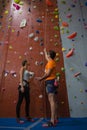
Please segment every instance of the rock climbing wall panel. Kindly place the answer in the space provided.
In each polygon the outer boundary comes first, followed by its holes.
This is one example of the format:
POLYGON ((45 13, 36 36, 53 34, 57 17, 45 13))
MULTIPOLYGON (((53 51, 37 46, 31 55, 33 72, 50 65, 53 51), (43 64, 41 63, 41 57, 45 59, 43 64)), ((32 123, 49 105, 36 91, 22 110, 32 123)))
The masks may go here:
MULTIPOLYGON (((69 112, 68 101, 66 85, 65 76, 65 71, 63 61, 60 33, 59 22, 59 16, 58 12, 57 1, 51 0, 52 1, 42 0, 23 0, 18 3, 13 2, 15 1, 10 1, 6 0, 8 1, 1 1, 1 5, 5 7, 1 8, 0 25, 0 77, 0 116, 3 117, 14 117, 15 115, 15 110, 18 94, 17 88, 19 83, 19 70, 21 66, 21 63, 23 59, 27 59, 30 63, 29 70, 34 72, 36 77, 37 76, 42 76, 44 72, 44 69, 46 62, 43 51, 45 47, 47 50, 52 49, 56 51, 56 59, 55 59, 57 63, 57 73, 60 77, 60 85, 58 91, 57 97, 58 107, 58 115, 61 117, 67 117, 69 116, 69 112)), ((31 99, 30 108, 30 112, 32 117, 48 117, 50 116, 49 105, 47 98, 46 91, 45 93, 44 81, 40 82, 33 78, 30 84, 31 88, 30 93, 31 99)), ((24 101, 22 105, 23 106, 21 110, 22 116, 24 115, 24 101)))

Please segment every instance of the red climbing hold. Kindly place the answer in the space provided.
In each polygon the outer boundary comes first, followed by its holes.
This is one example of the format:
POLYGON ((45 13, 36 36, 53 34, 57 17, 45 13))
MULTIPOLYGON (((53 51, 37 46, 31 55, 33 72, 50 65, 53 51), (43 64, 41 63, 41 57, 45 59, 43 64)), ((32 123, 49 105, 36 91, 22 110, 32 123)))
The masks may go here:
POLYGON ((50 0, 46 0, 46 4, 49 6, 53 6, 52 2, 50 0))
POLYGON ((74 48, 72 48, 66 55, 67 59, 68 58, 73 55, 74 51, 74 48))
POLYGON ((76 38, 77 32, 75 32, 71 34, 66 38, 71 39, 73 39, 75 36, 76 38))

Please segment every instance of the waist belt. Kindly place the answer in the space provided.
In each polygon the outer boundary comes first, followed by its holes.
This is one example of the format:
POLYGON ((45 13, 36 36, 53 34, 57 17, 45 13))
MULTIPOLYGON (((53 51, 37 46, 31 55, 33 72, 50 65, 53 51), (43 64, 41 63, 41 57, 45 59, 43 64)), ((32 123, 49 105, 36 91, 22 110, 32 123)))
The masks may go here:
POLYGON ((23 80, 26 84, 30 84, 29 83, 28 81, 23 79, 23 80))

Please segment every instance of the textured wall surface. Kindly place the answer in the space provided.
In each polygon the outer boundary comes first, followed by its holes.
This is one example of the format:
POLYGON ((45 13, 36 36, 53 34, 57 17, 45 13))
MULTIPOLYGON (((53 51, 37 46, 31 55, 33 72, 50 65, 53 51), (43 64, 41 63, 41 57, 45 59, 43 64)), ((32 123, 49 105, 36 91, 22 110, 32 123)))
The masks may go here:
POLYGON ((58 0, 59 15, 60 23, 60 28, 62 43, 64 62, 66 79, 68 95, 70 112, 70 116, 73 117, 87 117, 87 16, 86 12, 87 8, 87 0, 58 0), (72 56, 66 57, 67 53, 73 48, 74 48, 74 52, 73 50, 72 56), (76 34, 77 32, 77 36, 76 34), (72 37, 71 35, 72 33, 72 37))
MULTIPOLYGON (((39 76, 43 75, 46 61, 44 57, 43 52, 44 47, 48 48, 47 49, 47 50, 52 49, 56 51, 57 55, 55 61, 56 59, 57 65, 57 74, 60 74, 60 85, 57 96, 58 108, 58 116, 61 117, 69 117, 69 110, 66 83, 64 69, 63 55, 62 51, 60 33, 58 19, 59 21, 58 12, 57 1, 52 0, 51 6, 48 5, 45 0, 22 0, 20 4, 16 4, 13 0, 11 1, 7 0, 5 1, 0 1, 1 2, 0 6, 2 7, 0 13, 1 11, 0 18, 0 117, 15 117, 15 110, 18 94, 17 88, 19 83, 19 68, 20 70, 22 60, 25 59, 29 60, 30 64, 29 70, 35 72, 35 76, 39 76), (20 28, 20 24, 23 19, 25 19, 27 23, 23 28, 20 28), (33 34, 32 38, 31 36, 32 32, 33 34)), ((44 81, 40 83, 35 78, 30 82, 31 88, 30 94, 31 98, 30 109, 31 116, 36 117, 46 117, 50 115, 49 104, 47 100, 47 97, 45 92, 44 81)), ((24 113, 24 102, 23 102, 21 112, 23 117, 24 113)))

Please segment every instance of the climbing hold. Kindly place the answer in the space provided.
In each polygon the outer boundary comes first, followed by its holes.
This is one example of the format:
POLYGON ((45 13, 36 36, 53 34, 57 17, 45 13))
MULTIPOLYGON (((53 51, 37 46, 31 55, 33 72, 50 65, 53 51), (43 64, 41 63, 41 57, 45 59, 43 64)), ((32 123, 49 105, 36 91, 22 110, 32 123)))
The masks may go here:
POLYGON ((2 89, 3 93, 5 91, 5 87, 3 87, 2 89))
POLYGON ((67 58, 73 55, 74 51, 74 48, 72 48, 66 55, 67 58))
POLYGON ((65 0, 61 0, 61 2, 62 4, 66 4, 66 1, 65 0))
POLYGON ((25 2, 21 1, 20 0, 19 5, 23 5, 24 3, 25 2))
POLYGON ((56 46, 59 44, 56 42, 53 44, 56 46))
POLYGON ((54 11, 53 13, 54 15, 58 15, 58 11, 54 11))
POLYGON ((70 18, 72 17, 72 14, 69 14, 65 17, 70 18))
POLYGON ((31 39, 32 38, 34 37, 34 33, 32 33, 28 35, 31 39))
POLYGON ((37 35, 34 39, 34 40, 36 43, 39 39, 37 35))
POLYGON ((39 95, 39 98, 43 98, 43 95, 39 95))
POLYGON ((58 56, 55 60, 57 63, 59 61, 59 57, 58 56))
POLYGON ((54 22, 54 19, 51 19, 51 22, 54 22))
POLYGON ((30 47, 29 50, 32 50, 34 48, 30 47))
POLYGON ((9 73, 9 71, 5 70, 4 73, 5 78, 9 73))
POLYGON ((12 20, 12 16, 10 16, 9 19, 10 22, 12 20))
POLYGON ((7 9, 5 12, 5 14, 8 14, 9 13, 7 9))
POLYGON ((63 47, 62 50, 63 52, 67 50, 63 47))
POLYGON ((13 48, 10 44, 9 49, 11 50, 13 48))
POLYGON ((87 66, 87 61, 85 64, 86 68, 87 66))
POLYGON ((53 6, 53 4, 50 0, 46 0, 47 7, 48 6, 50 6, 48 7, 53 6))
POLYGON ((55 18, 58 18, 58 15, 55 15, 55 18))
POLYGON ((64 101, 62 101, 61 104, 64 104, 64 101))
POLYGON ((40 55, 43 55, 45 53, 41 52, 40 51, 40 55))
POLYGON ((39 34, 41 32, 38 30, 36 30, 36 34, 39 34))
POLYGON ((76 96, 72 97, 75 99, 78 97, 76 96))
POLYGON ((15 32, 14 28, 13 30, 12 28, 12 32, 15 32))
POLYGON ((56 34, 53 36, 56 38, 59 36, 56 34))
POLYGON ((59 56, 59 53, 56 53, 56 56, 59 56))
POLYGON ((66 38, 71 39, 73 39, 75 36, 76 38, 77 32, 75 32, 71 34, 66 38))
POLYGON ((73 69, 75 68, 70 68, 71 71, 75 70, 73 69))
POLYGON ((21 9, 20 8, 20 6, 16 4, 13 4, 13 5, 16 9, 17 10, 21 9))
POLYGON ((22 56, 19 56, 19 59, 22 59, 22 56))
POLYGON ((11 70, 10 73, 13 77, 16 77, 17 76, 15 71, 13 70, 11 70))
POLYGON ((37 6, 35 5, 33 7, 35 10, 37 6))
POLYGON ((85 6, 87 6, 87 2, 85 2, 85 6))
POLYGON ((66 30, 66 33, 69 34, 69 30, 66 30))
POLYGON ((64 73, 65 69, 64 66, 63 68, 62 66, 61 71, 63 71, 64 73))
POLYGON ((42 42, 40 42, 40 46, 43 46, 45 44, 42 42))
POLYGON ((15 3, 19 4, 20 0, 14 0, 15 3))
POLYGON ((17 31, 17 35, 18 37, 20 32, 18 31, 17 31))
POLYGON ((59 30, 59 27, 58 26, 54 26, 54 30, 59 30))
POLYGON ((63 27, 68 27, 69 25, 67 22, 63 21, 62 24, 63 27))
POLYGON ((70 6, 74 8, 75 6, 75 4, 73 4, 70 6))
POLYGON ((39 62, 37 61, 36 60, 35 65, 39 65, 39 62))
POLYGON ((31 9, 29 7, 28 12, 31 12, 31 9))
POLYGON ((57 78, 59 76, 60 78, 60 73, 58 72, 57 71, 56 76, 57 78))
POLYGON ((27 23, 26 19, 22 19, 21 23, 20 24, 20 28, 21 28, 25 27, 27 23))
POLYGON ((43 65, 44 63, 42 60, 39 64, 39 65, 43 65))
POLYGON ((83 93, 83 91, 84 90, 80 89, 80 92, 83 93))
POLYGON ((18 103, 16 102, 18 101, 14 100, 14 104, 18 103))
POLYGON ((76 72, 78 73, 74 74, 74 77, 79 77, 77 76, 81 75, 81 72, 76 72))
POLYGON ((41 23, 43 21, 40 19, 38 19, 35 21, 41 23))
POLYGON ((58 10, 58 8, 55 8, 56 13, 58 10))

